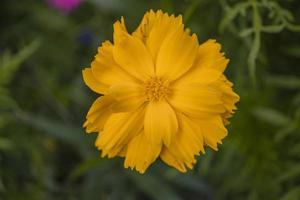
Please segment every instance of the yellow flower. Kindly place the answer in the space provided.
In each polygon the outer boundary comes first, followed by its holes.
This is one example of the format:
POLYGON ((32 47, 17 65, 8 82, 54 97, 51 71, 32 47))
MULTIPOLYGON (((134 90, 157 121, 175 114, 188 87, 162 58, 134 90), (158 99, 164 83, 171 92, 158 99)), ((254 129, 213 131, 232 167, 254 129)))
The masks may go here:
POLYGON ((107 40, 103 43, 90 67, 83 70, 83 77, 86 84, 94 91, 102 95, 92 105, 87 115, 84 125, 88 133, 99 132, 95 145, 102 152, 102 156, 114 157, 118 156, 125 157, 124 166, 134 168, 142 174, 159 157, 167 164, 185 173, 189 167, 191 170, 196 162, 195 156, 204 153, 204 144, 217 151, 217 145, 228 134, 224 125, 228 123, 228 119, 236 108, 234 104, 239 100, 239 96, 232 91, 232 85, 223 74, 229 60, 220 52, 221 46, 214 40, 209 40, 199 45, 197 36, 183 26, 182 16, 167 15, 160 10, 156 12, 151 10, 146 13, 137 29, 131 35, 127 32, 123 18, 114 24, 113 44, 107 40))

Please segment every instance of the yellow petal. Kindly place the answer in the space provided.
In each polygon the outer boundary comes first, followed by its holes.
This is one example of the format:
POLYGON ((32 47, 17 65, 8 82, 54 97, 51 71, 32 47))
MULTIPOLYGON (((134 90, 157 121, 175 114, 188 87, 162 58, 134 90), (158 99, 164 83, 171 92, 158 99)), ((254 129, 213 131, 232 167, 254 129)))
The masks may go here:
POLYGON ((147 168, 154 162, 159 155, 161 150, 161 145, 156 145, 149 142, 144 133, 144 131, 142 131, 139 135, 135 136, 129 143, 127 147, 126 155, 124 165, 125 169, 126 168, 130 167, 131 169, 135 168, 138 172, 143 173, 144 173, 147 168))
POLYGON ((136 78, 143 81, 144 80, 149 78, 149 77, 154 75, 154 65, 150 54, 143 43, 139 39, 128 34, 124 32, 123 33, 119 38, 119 42, 115 44, 113 53, 116 63, 127 72, 136 78))
POLYGON ((95 77, 93 74, 91 69, 89 68, 84 68, 86 69, 82 70, 83 78, 85 83, 89 88, 95 92, 99 93, 100 94, 106 94, 109 87, 109 86, 99 82, 95 77))
POLYGON ((234 92, 233 92, 232 88, 233 84, 223 75, 220 80, 220 84, 219 87, 222 92, 223 92, 222 99, 224 103, 225 107, 228 112, 233 113, 233 109, 234 111, 236 108, 235 103, 237 103, 239 101, 240 97, 234 92))
POLYGON ((223 113, 225 110, 223 103, 221 99, 221 92, 211 87, 203 85, 179 85, 173 89, 172 94, 169 99, 170 104, 176 108, 176 110, 183 112, 189 116, 194 117, 207 118, 219 114, 223 113))
POLYGON ((117 156, 124 157, 126 156, 127 148, 127 146, 124 146, 119 152, 118 150, 117 156))
POLYGON ((98 53, 95 58, 91 65, 92 72, 96 80, 104 85, 110 86, 115 84, 127 82, 136 82, 135 78, 131 76, 124 70, 114 61, 113 54, 113 45, 108 41, 107 41, 102 44, 102 46, 98 49, 98 53))
POLYGON ((146 41, 149 36, 150 32, 152 29, 153 25, 163 14, 161 10, 159 10, 156 12, 154 12, 151 8, 151 10, 145 13, 141 22, 138 27, 133 33, 132 35, 138 38, 145 43, 146 43, 146 41))
POLYGON ((197 36, 194 34, 191 36, 186 33, 183 29, 183 27, 177 29, 174 33, 169 35, 163 42, 161 46, 157 57, 156 66, 156 76, 161 77, 171 80, 175 80, 188 71, 194 62, 197 54, 198 44, 197 36))
POLYGON ((145 134, 149 141, 153 144, 157 144, 159 145, 163 143, 164 145, 169 146, 170 143, 172 138, 177 131, 178 129, 178 124, 177 120, 176 115, 173 109, 167 102, 163 101, 151 101, 147 106, 145 116, 144 124, 145 134))
POLYGON ((122 37, 123 32, 127 33, 127 31, 124 18, 122 16, 120 21, 118 20, 115 22, 113 26, 114 30, 113 36, 114 42, 114 43, 118 43, 120 38, 122 37))
POLYGON ((133 112, 123 113, 116 113, 111 115, 105 124, 103 131, 99 135, 97 139, 95 144, 99 149, 103 150, 103 157, 106 153, 112 157, 118 154, 119 151, 135 136, 140 132, 143 126, 144 112, 144 107, 141 107, 133 112))
POLYGON ((100 131, 103 129, 104 125, 111 114, 112 113, 111 106, 113 104, 114 100, 111 96, 107 95, 100 97, 94 102, 89 110, 87 115, 86 118, 87 119, 85 123, 84 122, 84 126, 86 129, 87 133, 96 132, 100 131))
POLYGON ((204 153, 203 141, 203 137, 201 131, 197 125, 191 120, 187 117, 181 114, 178 114, 179 130, 172 141, 169 147, 164 147, 162 151, 162 158, 168 165, 174 166, 174 160, 166 159, 164 158, 174 157, 176 160, 177 169, 180 165, 179 171, 185 171, 187 166, 191 170, 196 162, 195 156, 200 155, 200 151, 204 153))
POLYGON ((220 52, 221 48, 221 45, 214 40, 211 39, 200 45, 198 49, 197 60, 198 63, 196 65, 201 68, 211 68, 224 72, 229 61, 229 60, 225 58, 223 53, 220 52))
POLYGON ((151 10, 145 14, 141 23, 137 29, 133 34, 135 36, 139 37, 147 46, 152 56, 153 60, 156 60, 157 56, 158 53, 162 43, 169 34, 171 34, 183 25, 182 22, 182 17, 180 14, 177 18, 173 15, 169 16, 167 13, 163 13, 160 9, 156 13, 151 10))
POLYGON ((178 29, 183 26, 182 21, 182 17, 180 14, 178 17, 174 17, 174 15, 170 16, 166 13, 164 13, 154 24, 147 39, 146 43, 153 58, 155 61, 157 58, 157 56, 163 42, 167 37, 167 36, 171 34, 178 29))
POLYGON ((224 57, 222 53, 220 53, 221 46, 213 40, 208 40, 208 41, 200 45, 198 49, 198 53, 194 63, 193 65, 188 72, 184 74, 181 78, 176 81, 176 84, 193 83, 209 84, 219 79, 224 71, 229 61, 229 60, 224 57))
POLYGON ((116 101, 115 102, 112 106, 112 110, 115 112, 125 112, 134 110, 139 107, 139 106, 145 102, 144 93, 144 92, 143 88, 139 85, 131 83, 123 83, 125 84, 120 84, 114 85, 109 89, 109 93, 113 96, 116 101))
POLYGON ((212 86, 216 88, 222 92, 222 99, 224 106, 226 110, 222 115, 224 124, 226 125, 229 124, 228 118, 230 118, 236 109, 237 109, 235 105, 239 100, 241 98, 234 92, 232 88, 233 84, 224 76, 226 75, 222 75, 219 80, 212 84, 212 86))
POLYGON ((171 154, 168 150, 164 149, 163 149, 160 155, 160 158, 167 164, 175 168, 181 172, 184 173, 187 171, 185 166, 184 163, 177 160, 176 155, 171 154))
POLYGON ((223 72, 214 69, 206 68, 202 68, 194 67, 176 81, 174 84, 178 85, 181 84, 193 84, 191 83, 203 84, 207 85, 218 80, 221 77, 222 73, 223 72))
POLYGON ((227 136, 227 130, 224 126, 221 116, 216 116, 216 117, 209 119, 204 120, 202 119, 195 120, 195 121, 199 126, 204 139, 205 144, 206 144, 213 149, 217 151, 218 149, 217 145, 218 143, 222 144, 221 140, 227 136))

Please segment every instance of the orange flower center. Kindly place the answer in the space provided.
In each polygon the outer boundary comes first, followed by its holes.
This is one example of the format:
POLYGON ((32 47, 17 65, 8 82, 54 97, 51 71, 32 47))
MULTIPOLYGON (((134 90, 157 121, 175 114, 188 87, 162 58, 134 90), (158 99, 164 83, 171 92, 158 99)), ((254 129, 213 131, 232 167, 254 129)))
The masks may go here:
POLYGON ((158 77, 151 77, 149 80, 144 83, 145 91, 145 93, 147 100, 152 101, 156 101, 164 99, 170 94, 170 91, 168 82, 164 81, 162 81, 162 79, 158 77))

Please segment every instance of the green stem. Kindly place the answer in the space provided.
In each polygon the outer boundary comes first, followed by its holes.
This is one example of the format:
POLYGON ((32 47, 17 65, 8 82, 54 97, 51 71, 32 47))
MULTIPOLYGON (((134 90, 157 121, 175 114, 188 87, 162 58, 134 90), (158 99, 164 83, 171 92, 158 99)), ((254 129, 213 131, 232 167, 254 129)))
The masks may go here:
POLYGON ((262 24, 260 15, 257 7, 257 3, 256 0, 252 0, 253 16, 253 20, 254 38, 253 43, 249 54, 248 61, 249 71, 250 77, 255 87, 256 81, 256 62, 260 48, 261 34, 261 30, 262 24))

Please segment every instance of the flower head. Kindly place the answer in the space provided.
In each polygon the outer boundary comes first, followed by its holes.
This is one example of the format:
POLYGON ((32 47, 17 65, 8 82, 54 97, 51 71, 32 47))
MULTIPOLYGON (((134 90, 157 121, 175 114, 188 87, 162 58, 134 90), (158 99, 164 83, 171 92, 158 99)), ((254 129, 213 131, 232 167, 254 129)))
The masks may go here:
POLYGON ((221 46, 214 40, 209 40, 199 45, 197 36, 184 27, 181 16, 169 15, 160 11, 155 12, 151 10, 146 13, 137 29, 131 34, 127 32, 123 18, 114 24, 113 43, 105 41, 99 49, 90 68, 83 69, 83 77, 86 84, 94 91, 102 95, 92 105, 87 115, 84 125, 88 133, 93 132, 99 133, 95 143, 96 147, 102 152, 102 156, 114 157, 118 156, 125 157, 124 166, 131 168, 143 173, 156 159, 160 158, 167 164, 185 173, 189 167, 191 170, 196 162, 195 156, 204 153, 204 144, 217 151, 217 145, 227 134, 227 130, 224 125, 228 123, 228 119, 236 108, 234 104, 239 100, 239 96, 232 91, 232 84, 223 73, 229 61, 220 52, 221 46))
POLYGON ((63 13, 63 14, 67 14, 76 8, 81 4, 82 0, 47 0, 50 6, 51 6, 57 9, 63 13))

